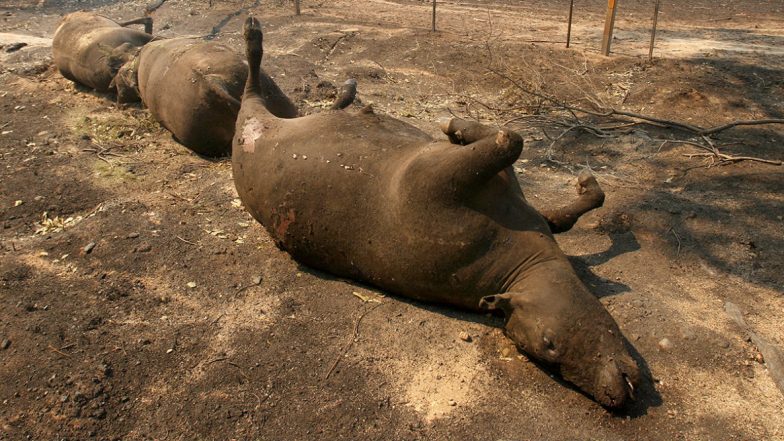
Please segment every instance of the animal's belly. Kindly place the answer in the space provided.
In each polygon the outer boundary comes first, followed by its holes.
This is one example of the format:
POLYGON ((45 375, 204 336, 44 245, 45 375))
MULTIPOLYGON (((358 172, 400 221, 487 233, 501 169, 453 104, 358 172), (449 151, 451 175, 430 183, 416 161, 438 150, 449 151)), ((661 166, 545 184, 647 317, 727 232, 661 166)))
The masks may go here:
MULTIPOLYGON (((406 170, 413 157, 425 151, 432 151, 429 137, 398 122, 374 121, 365 124, 362 116, 335 114, 267 126, 250 116, 240 116, 232 157, 235 182, 239 194, 249 212, 264 225, 274 239, 298 261, 333 274, 366 282, 391 292, 413 298, 475 308, 481 295, 495 293, 520 261, 519 256, 510 252, 516 249, 515 235, 486 213, 455 202, 436 200, 430 202, 423 200, 406 170), (496 256, 512 256, 500 266, 495 265, 496 256)), ((514 193, 506 203, 525 204, 521 196, 514 193)))
POLYGON ((217 150, 225 151, 231 143, 238 108, 229 101, 232 96, 239 102, 246 75, 246 68, 235 54, 223 50, 219 51, 207 43, 185 39, 156 42, 152 43, 143 50, 140 62, 143 67, 139 74, 140 93, 143 100, 158 121, 175 135, 179 141, 199 152, 207 154, 217 150))
MULTIPOLYGON (((389 202, 383 198, 349 197, 324 198, 319 204, 312 204, 310 199, 292 197, 272 210, 264 224, 270 232, 295 259, 310 266, 341 276, 366 282, 392 292, 414 298, 432 300, 475 291, 484 274, 485 256, 492 251, 496 232, 486 220, 469 215, 463 211, 437 207, 425 212, 421 211, 399 210, 401 201, 389 202)), ((342 194, 333 186, 336 195, 342 194)))

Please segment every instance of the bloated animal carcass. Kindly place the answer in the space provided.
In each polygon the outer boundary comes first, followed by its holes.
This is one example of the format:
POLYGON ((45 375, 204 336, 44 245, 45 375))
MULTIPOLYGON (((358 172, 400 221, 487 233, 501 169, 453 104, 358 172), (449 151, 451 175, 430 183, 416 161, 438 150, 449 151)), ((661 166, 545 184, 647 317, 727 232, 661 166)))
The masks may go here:
POLYGON ((561 375, 607 407, 619 407, 628 401, 639 381, 639 368, 628 351, 619 327, 597 298, 584 285, 551 234, 571 227, 580 215, 603 204, 604 194, 590 173, 579 177, 580 195, 574 205, 541 214, 527 203, 511 166, 522 152, 523 142, 518 134, 458 119, 442 120, 441 127, 450 140, 438 141, 411 125, 366 109, 357 112, 331 111, 293 119, 281 119, 268 110, 264 102, 265 86, 258 75, 263 51, 260 22, 251 17, 245 24, 249 75, 237 124, 232 156, 234 179, 239 196, 254 218, 263 224, 275 241, 298 261, 333 274, 365 282, 402 296, 479 311, 495 310, 505 314, 505 333, 526 354, 557 369, 561 375))
MULTIPOLYGON (((117 75, 116 83, 121 95, 131 97, 137 95, 149 109, 155 119, 171 132, 177 141, 199 154, 212 157, 228 155, 231 151, 231 144, 248 70, 245 59, 225 45, 196 38, 159 39, 146 45, 133 63, 127 63, 117 75)), ((260 72, 260 79, 265 92, 263 98, 269 111, 279 118, 293 118, 299 116, 297 108, 266 73, 260 72)), ((346 106, 352 101, 355 88, 342 94, 336 102, 336 106, 343 105, 341 99, 346 100, 346 106)))
POLYGON ((117 23, 100 15, 82 11, 66 15, 57 29, 53 38, 53 56, 55 65, 64 77, 100 92, 108 92, 113 90, 114 86, 113 80, 121 67, 135 58, 141 47, 152 40, 152 18, 146 17, 122 23, 117 23), (125 27, 132 24, 144 24, 146 33, 125 27))

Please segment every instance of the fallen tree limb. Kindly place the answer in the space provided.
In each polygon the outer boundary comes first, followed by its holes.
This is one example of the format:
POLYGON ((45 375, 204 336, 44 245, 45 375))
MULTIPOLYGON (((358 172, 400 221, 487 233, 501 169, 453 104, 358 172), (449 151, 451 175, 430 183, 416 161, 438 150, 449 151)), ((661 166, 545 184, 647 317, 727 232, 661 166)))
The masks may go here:
POLYGON ((769 374, 776 385, 784 395, 784 353, 775 345, 766 339, 753 332, 744 319, 743 314, 738 306, 728 301, 724 306, 725 311, 730 317, 752 341, 762 355, 765 363, 767 365, 769 374))
POLYGON ((697 157, 709 157, 714 158, 718 157, 721 163, 728 163, 746 161, 751 161, 764 163, 779 166, 784 165, 784 161, 769 160, 761 158, 744 156, 733 156, 721 153, 716 154, 712 153, 692 153, 682 155, 690 158, 697 157))
POLYGON ((612 108, 608 109, 592 110, 571 105, 554 97, 532 90, 505 74, 488 67, 489 71, 506 80, 520 90, 528 94, 556 105, 571 113, 573 117, 579 121, 575 113, 580 113, 600 117, 605 117, 622 116, 650 123, 654 123, 658 125, 682 130, 705 136, 715 134, 739 126, 750 126, 780 124, 784 124, 784 119, 774 118, 754 120, 735 120, 722 125, 706 128, 682 122, 650 116, 638 113, 619 110, 612 108))
POLYGON ((762 158, 746 156, 734 156, 723 153, 714 145, 707 146, 694 141, 682 140, 660 140, 663 141, 662 147, 665 143, 683 144, 690 145, 706 151, 705 153, 689 153, 682 155, 690 158, 697 157, 710 157, 719 160, 720 163, 731 163, 745 161, 749 161, 781 166, 784 165, 784 161, 774 160, 770 160, 762 158))

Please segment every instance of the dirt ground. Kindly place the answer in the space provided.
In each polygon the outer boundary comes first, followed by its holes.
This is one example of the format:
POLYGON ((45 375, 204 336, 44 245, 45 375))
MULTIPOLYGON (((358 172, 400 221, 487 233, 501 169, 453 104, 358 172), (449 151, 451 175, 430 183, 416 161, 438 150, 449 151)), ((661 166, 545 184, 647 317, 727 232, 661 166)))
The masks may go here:
MULTIPOLYGON (((642 124, 603 138, 584 130, 565 131, 553 121, 568 117, 516 87, 493 71, 583 108, 593 103, 708 126, 738 119, 784 118, 784 4, 774 0, 663 2, 656 61, 646 62, 652 6, 644 0, 621 1, 612 58, 598 55, 604 0, 577 1, 572 50, 563 49, 567 1, 456 0, 440 2, 437 34, 430 33, 429 1, 303 0, 303 15, 294 18, 291 2, 171 0, 153 14, 159 35, 205 35, 242 50, 239 29, 249 10, 265 23, 266 66, 306 113, 320 111, 346 77, 358 78, 360 100, 436 135, 436 118, 451 113, 517 129, 526 139, 526 149, 515 168, 529 200, 536 207, 560 205, 574 197, 575 172, 591 166, 607 194, 607 203, 557 239, 580 273, 620 325, 649 376, 629 410, 613 414, 529 361, 504 338, 497 319, 414 302, 299 266, 280 250, 241 207, 232 183, 230 160, 205 160, 177 144, 141 107, 117 108, 111 98, 69 83, 51 65, 50 39, 62 14, 85 7, 119 20, 138 17, 146 2, 95 0, 0 1, 0 44, 29 43, 18 52, 0 51, 0 369, 0 439, 300 440, 304 439, 497 440, 784 440, 784 398, 750 332, 779 348, 784 347, 784 167, 751 161, 711 166, 711 158, 684 156, 704 151, 671 139, 703 142, 688 133, 642 124), (738 325, 726 312, 727 304, 739 307, 748 326, 738 325)), ((734 128, 712 137, 725 154, 784 160, 784 125, 734 128)))

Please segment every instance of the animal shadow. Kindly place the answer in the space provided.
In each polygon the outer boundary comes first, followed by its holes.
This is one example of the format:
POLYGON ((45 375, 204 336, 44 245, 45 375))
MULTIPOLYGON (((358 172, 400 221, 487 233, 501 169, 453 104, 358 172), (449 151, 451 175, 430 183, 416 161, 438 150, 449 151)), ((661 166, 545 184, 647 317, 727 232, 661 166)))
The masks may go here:
POLYGON ((630 291, 630 287, 622 283, 609 280, 595 274, 591 269, 591 267, 603 264, 614 258, 627 253, 639 250, 640 245, 633 233, 629 231, 624 233, 609 235, 612 242, 610 247, 605 251, 589 255, 579 256, 569 256, 570 261, 581 280, 588 286, 590 291, 598 298, 614 295, 630 291))

